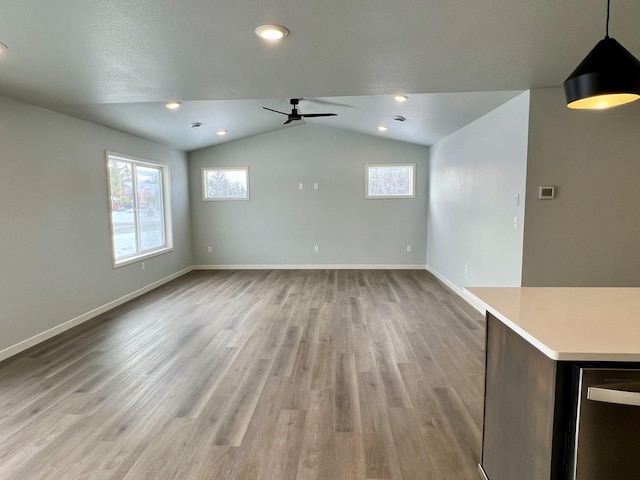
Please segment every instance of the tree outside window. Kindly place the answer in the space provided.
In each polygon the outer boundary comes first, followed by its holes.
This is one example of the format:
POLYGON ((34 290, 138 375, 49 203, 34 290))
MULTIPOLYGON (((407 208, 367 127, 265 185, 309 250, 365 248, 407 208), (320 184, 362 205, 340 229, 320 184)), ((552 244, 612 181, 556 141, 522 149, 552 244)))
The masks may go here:
POLYGON ((366 198, 415 198, 415 164, 368 164, 366 167, 366 198))
POLYGON ((212 200, 216 201, 223 200, 249 200, 248 167, 225 167, 213 168, 202 168, 203 194, 203 200, 212 200))

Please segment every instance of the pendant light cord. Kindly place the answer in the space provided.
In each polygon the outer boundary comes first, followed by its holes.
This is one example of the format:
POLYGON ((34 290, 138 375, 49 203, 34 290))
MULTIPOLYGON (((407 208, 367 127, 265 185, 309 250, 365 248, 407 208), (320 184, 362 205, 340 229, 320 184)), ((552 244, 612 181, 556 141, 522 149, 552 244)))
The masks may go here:
POLYGON ((610 10, 610 0, 607 0, 607 8, 606 27, 606 34, 605 38, 609 38, 609 28, 610 10))

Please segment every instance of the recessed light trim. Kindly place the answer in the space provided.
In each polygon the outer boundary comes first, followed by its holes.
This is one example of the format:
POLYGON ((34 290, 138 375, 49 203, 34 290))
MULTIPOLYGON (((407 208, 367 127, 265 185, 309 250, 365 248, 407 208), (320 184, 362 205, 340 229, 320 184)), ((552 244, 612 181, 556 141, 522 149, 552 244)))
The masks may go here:
POLYGON ((172 101, 165 104, 165 107, 170 110, 175 110, 181 107, 181 103, 176 101, 172 101))
POLYGON ((255 29, 255 34, 261 38, 267 40, 272 41, 276 41, 281 39, 288 35, 289 31, 285 27, 277 25, 261 25, 255 29))
POLYGON ((409 98, 405 95, 399 94, 397 95, 395 95, 394 98, 397 102, 402 103, 406 102, 408 99, 409 98))
POLYGON ((216 135, 220 136, 224 136, 227 135, 228 132, 226 130, 222 129, 216 132, 216 135))
POLYGON ((377 127, 380 132, 384 132, 388 130, 388 127, 384 126, 385 125, 381 125, 377 127))
POLYGON ((192 122, 194 123, 190 123, 189 126, 190 128, 195 129, 202 127, 202 123, 200 122, 192 122))
POLYGON ((393 118, 395 122, 400 123, 406 121, 406 117, 399 115, 395 115, 393 118))

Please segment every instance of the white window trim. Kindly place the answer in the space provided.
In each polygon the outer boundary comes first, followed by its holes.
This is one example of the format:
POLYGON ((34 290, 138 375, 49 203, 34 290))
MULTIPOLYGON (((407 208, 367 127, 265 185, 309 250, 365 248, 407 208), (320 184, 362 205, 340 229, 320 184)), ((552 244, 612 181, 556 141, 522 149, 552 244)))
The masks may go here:
POLYGON ((202 199, 204 201, 212 201, 216 202, 223 201, 245 201, 250 200, 250 180, 249 167, 238 167, 210 166, 210 167, 201 167, 201 177, 202 199), (206 193, 207 189, 206 180, 206 172, 211 171, 215 171, 218 170, 231 170, 244 171, 246 178, 246 197, 214 197, 216 198, 207 197, 206 193))
MULTIPOLYGON (((108 196, 109 223, 112 263, 113 261, 113 268, 117 268, 132 264, 149 258, 173 251, 173 242, 171 208, 171 193, 170 170, 168 164, 133 156, 110 151, 105 151, 106 164, 106 174, 108 196), (134 254, 118 260, 116 258, 113 223, 112 218, 113 211, 111 198, 114 196, 111 190, 110 172, 109 163, 112 158, 134 163, 134 164, 162 169, 163 210, 165 237, 165 244, 159 247, 147 250, 142 253, 134 254)), ((139 221, 136 215, 136 222, 139 221)))
POLYGON ((385 164, 365 164, 365 199, 410 199, 416 197, 416 163, 389 163, 385 164), (384 167, 411 167, 412 171, 412 193, 409 195, 369 195, 369 171, 371 167, 377 168, 384 167))

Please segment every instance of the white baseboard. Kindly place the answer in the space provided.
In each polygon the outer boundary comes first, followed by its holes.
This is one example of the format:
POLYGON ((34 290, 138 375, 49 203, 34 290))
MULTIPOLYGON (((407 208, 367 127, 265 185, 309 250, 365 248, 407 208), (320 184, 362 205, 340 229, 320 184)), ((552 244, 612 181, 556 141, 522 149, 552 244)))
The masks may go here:
POLYGON ((314 269, 318 270, 333 269, 337 270, 344 269, 379 270, 424 270, 426 265, 393 265, 385 264, 375 265, 353 264, 330 264, 324 265, 320 264, 294 265, 266 265, 194 265, 192 270, 252 270, 263 269, 274 270, 278 269, 285 270, 305 270, 314 269))
POLYGON ((465 290, 461 289, 441 274, 435 270, 431 267, 427 265, 426 270, 435 276, 439 280, 452 290, 464 300, 483 315, 486 313, 486 309, 484 305, 479 303, 475 298, 468 295, 465 290))
POLYGON ((38 344, 85 322, 95 317, 146 293, 162 285, 191 271, 194 267, 189 267, 180 271, 115 300, 90 311, 16 344, 0 351, 0 361, 4 360, 38 344))

